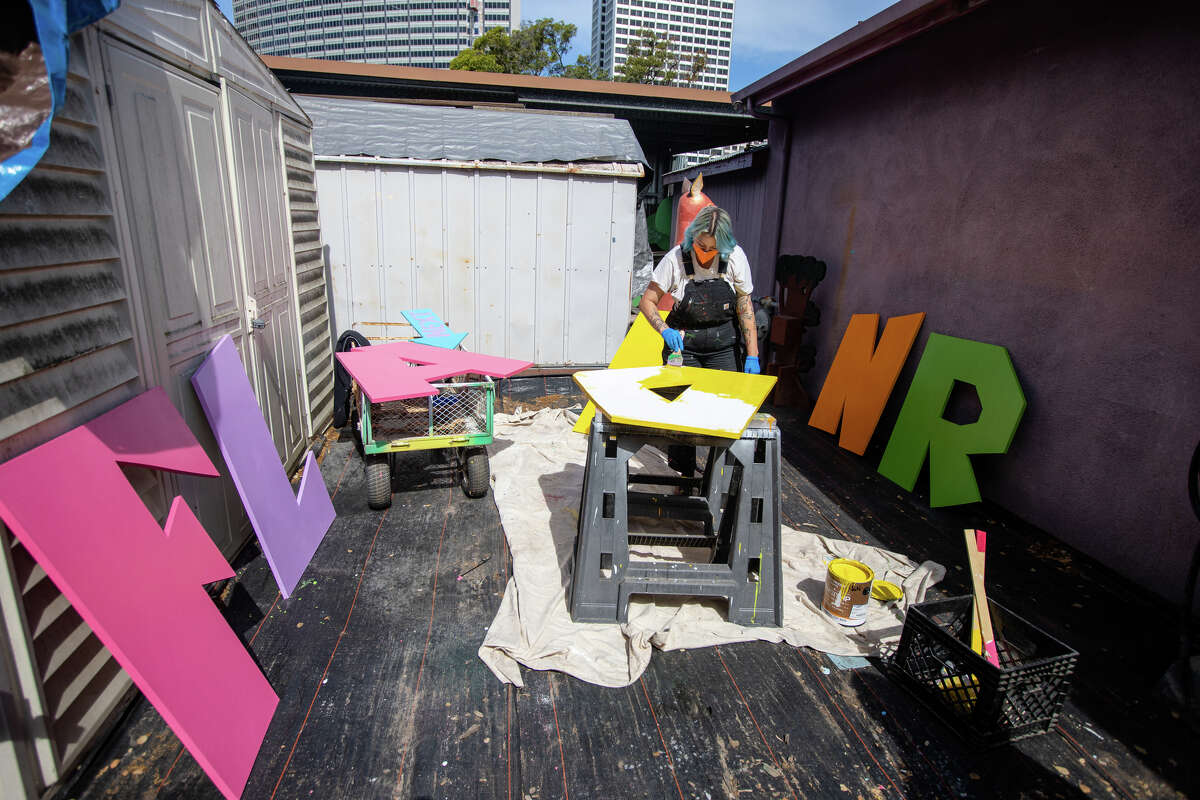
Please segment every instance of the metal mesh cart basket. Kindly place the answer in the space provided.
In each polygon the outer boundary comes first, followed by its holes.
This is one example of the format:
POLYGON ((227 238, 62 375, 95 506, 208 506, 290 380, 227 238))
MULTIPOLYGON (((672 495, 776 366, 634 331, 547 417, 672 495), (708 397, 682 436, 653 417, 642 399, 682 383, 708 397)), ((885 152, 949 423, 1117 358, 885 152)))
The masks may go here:
POLYGON ((485 446, 493 441, 494 381, 488 376, 465 375, 432 385, 438 389, 438 395, 371 404, 360 389, 355 394, 357 408, 356 421, 366 464, 368 501, 371 508, 385 508, 391 505, 391 478, 394 453, 420 450, 447 449, 454 451, 464 492, 471 498, 486 496, 490 474, 485 446))

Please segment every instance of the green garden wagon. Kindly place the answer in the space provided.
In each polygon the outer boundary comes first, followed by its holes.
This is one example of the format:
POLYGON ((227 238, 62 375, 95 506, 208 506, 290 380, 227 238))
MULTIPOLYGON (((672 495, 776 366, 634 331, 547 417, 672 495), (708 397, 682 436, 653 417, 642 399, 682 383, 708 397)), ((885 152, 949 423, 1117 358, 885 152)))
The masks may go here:
POLYGON ((354 416, 365 462, 368 506, 373 509, 384 509, 392 504, 392 472, 395 454, 420 450, 451 449, 462 488, 468 497, 479 498, 487 495, 490 473, 486 446, 493 441, 493 419, 496 385, 490 376, 465 375, 452 377, 445 382, 431 384, 439 394, 372 404, 357 383, 354 388, 354 416))

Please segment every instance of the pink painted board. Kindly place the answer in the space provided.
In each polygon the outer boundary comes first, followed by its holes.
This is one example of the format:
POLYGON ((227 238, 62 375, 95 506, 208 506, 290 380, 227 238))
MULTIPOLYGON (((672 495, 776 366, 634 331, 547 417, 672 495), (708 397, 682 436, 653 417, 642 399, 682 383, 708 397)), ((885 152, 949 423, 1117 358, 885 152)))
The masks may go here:
POLYGON ((437 395, 438 391, 429 383, 452 376, 466 374, 479 374, 499 378, 507 378, 532 366, 532 362, 485 355, 463 350, 453 350, 408 342, 395 342, 336 353, 337 359, 363 390, 371 402, 376 403, 416 397, 437 395))
POLYGON ((232 339, 227 334, 215 346, 194 374, 191 380, 219 447, 283 597, 290 596, 336 515, 313 452, 307 452, 298 496, 294 494, 232 339))
POLYGON ((184 500, 176 496, 163 529, 159 525, 121 472, 120 463, 214 477, 218 473, 162 389, 157 388, 0 466, 0 516, 151 702, 226 798, 240 797, 279 698, 202 586, 234 574, 184 500))

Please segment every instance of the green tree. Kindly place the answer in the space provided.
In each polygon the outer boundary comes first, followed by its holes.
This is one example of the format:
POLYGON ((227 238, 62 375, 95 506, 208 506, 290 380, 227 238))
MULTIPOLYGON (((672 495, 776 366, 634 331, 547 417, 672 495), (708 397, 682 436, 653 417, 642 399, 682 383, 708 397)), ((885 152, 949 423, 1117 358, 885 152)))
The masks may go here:
POLYGON ((561 77, 591 80, 608 80, 607 75, 597 67, 593 65, 587 56, 580 55, 577 59, 576 63, 565 67, 561 77))
POLYGON ((701 49, 692 49, 687 69, 681 72, 681 53, 667 35, 648 29, 643 29, 638 32, 639 39, 629 42, 625 63, 619 67, 617 81, 659 85, 690 85, 695 83, 707 65, 707 53, 701 49))
POLYGON ((638 32, 639 39, 629 41, 626 60, 618 69, 617 79, 624 82, 660 85, 672 85, 678 73, 679 58, 672 47, 668 37, 649 29, 643 29, 638 32))
POLYGON ((533 22, 525 21, 522 27, 510 33, 501 27, 492 28, 476 39, 469 48, 462 50, 451 62, 450 69, 518 74, 576 77, 593 77, 594 71, 583 56, 573 65, 564 64, 563 59, 577 30, 576 25, 543 17, 533 22))
POLYGON ((686 72, 686 79, 680 83, 690 86, 698 81, 708 64, 708 57, 706 51, 700 48, 693 48, 689 62, 689 66, 686 72))
POLYGON ((506 73, 516 72, 516 49, 511 37, 504 28, 496 27, 487 31, 481 36, 476 38, 471 47, 463 49, 450 63, 450 69, 506 73))

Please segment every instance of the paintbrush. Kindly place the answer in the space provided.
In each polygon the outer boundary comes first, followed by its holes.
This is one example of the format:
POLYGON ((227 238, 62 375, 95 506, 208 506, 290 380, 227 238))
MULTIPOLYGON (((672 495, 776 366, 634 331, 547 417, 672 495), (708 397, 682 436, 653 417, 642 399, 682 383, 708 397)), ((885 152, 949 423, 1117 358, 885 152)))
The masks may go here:
POLYGON ((457 576, 456 580, 460 581, 468 574, 489 561, 490 561, 491 556, 488 556, 468 569, 464 571, 457 576))

